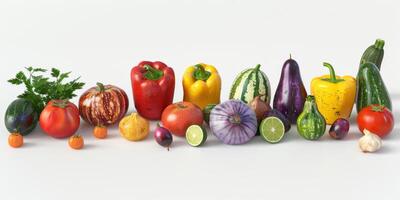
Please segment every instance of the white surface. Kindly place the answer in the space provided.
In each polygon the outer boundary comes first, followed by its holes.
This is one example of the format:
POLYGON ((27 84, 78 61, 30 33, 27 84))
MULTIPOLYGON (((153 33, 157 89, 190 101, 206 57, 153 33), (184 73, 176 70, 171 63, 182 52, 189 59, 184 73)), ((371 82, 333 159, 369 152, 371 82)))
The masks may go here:
MULTIPOLYGON (((0 85, 1 89, 0 112, 2 117, 7 105, 23 90, 5 82, 25 66, 57 67, 81 77, 87 84, 85 89, 99 81, 118 85, 126 90, 131 100, 130 113, 134 109, 132 99, 129 74, 130 68, 142 60, 162 60, 176 70, 176 102, 182 99, 181 75, 186 66, 200 62, 206 62, 217 66, 223 78, 222 99, 226 101, 233 78, 243 69, 260 63, 269 77, 274 92, 279 79, 281 66, 290 54, 300 63, 303 79, 308 89, 312 77, 328 73, 321 67, 322 61, 330 61, 336 68, 337 74, 350 74, 355 76, 361 53, 379 37, 386 40, 382 74, 392 95, 396 123, 399 118, 400 88, 398 79, 400 44, 400 6, 397 0, 355 1, 342 0, 336 1, 248 1, 141 1, 68 1, 48 0, 34 1, 0 0, 0 85)), ((142 142, 129 142, 120 137, 115 127, 107 140, 93 139, 89 126, 83 123, 79 132, 85 136, 86 148, 81 151, 69 150, 66 140, 57 140, 46 136, 38 129, 31 135, 25 138, 25 147, 15 150, 7 146, 7 130, 1 124, 0 145, 0 199, 6 200, 23 199, 176 199, 382 199, 399 199, 400 177, 400 139, 398 122, 391 136, 384 140, 384 147, 379 153, 367 155, 359 152, 356 140, 360 137, 352 116, 351 134, 343 141, 334 141, 326 135, 319 141, 312 142, 301 139, 293 126, 288 137, 280 144, 272 145, 265 143, 259 137, 242 146, 229 146, 221 144, 213 137, 202 148, 191 148, 181 138, 176 140, 170 152, 158 146, 151 137, 142 142)))

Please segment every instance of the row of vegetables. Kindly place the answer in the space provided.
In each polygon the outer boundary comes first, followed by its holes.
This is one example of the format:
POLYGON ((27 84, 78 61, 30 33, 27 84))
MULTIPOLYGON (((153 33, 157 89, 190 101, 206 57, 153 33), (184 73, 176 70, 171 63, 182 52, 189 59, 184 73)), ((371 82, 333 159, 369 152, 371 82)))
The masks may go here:
POLYGON ((349 119, 355 102, 358 111, 357 122, 360 132, 364 134, 358 143, 363 152, 373 152, 381 147, 381 139, 392 131, 394 124, 391 101, 380 72, 384 51, 384 41, 379 39, 374 44, 367 48, 362 56, 357 77, 347 76, 337 76, 333 66, 328 63, 322 63, 329 71, 328 75, 314 78, 311 82, 311 95, 308 95, 303 84, 298 63, 290 57, 283 65, 280 80, 273 99, 268 78, 259 65, 242 71, 235 79, 232 85, 228 101, 220 103, 221 85, 221 78, 215 66, 202 63, 188 67, 184 73, 182 82, 184 94, 183 101, 174 104, 175 76, 173 69, 161 62, 141 62, 131 70, 132 89, 136 112, 126 116, 130 101, 124 90, 116 86, 99 83, 86 91, 80 96, 78 106, 68 101, 75 96, 75 91, 83 88, 84 84, 77 78, 65 83, 71 73, 61 73, 58 69, 52 68, 50 76, 46 76, 47 69, 26 67, 28 74, 19 71, 9 82, 15 85, 24 85, 27 90, 8 106, 5 116, 5 125, 10 133, 9 144, 13 147, 20 147, 23 143, 23 136, 30 134, 39 123, 43 132, 55 138, 69 138, 69 145, 75 149, 81 149, 84 145, 83 136, 76 133, 80 125, 80 118, 94 127, 93 134, 96 138, 103 139, 107 137, 107 127, 119 123, 119 131, 124 138, 133 141, 145 140, 151 130, 149 120, 161 120, 154 132, 154 138, 160 145, 169 148, 173 140, 173 135, 185 138, 191 146, 200 146, 207 141, 207 132, 203 124, 209 126, 212 133, 223 143, 234 145, 248 143, 257 133, 269 143, 279 143, 290 129, 292 124, 296 124, 299 135, 308 140, 317 140, 325 133, 326 125, 331 125, 329 133, 333 139, 342 139, 348 134, 350 126, 349 119))

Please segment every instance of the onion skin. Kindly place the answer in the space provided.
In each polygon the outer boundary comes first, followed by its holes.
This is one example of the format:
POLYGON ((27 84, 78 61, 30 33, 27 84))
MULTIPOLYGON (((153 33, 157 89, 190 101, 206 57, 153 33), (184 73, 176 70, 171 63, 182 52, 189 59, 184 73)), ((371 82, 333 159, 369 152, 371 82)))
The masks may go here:
POLYGON ((154 138, 158 144, 169 149, 173 141, 173 137, 171 133, 165 128, 161 127, 157 127, 154 132, 154 138))
POLYGON ((348 120, 342 118, 338 118, 332 125, 330 128, 329 133, 330 136, 335 139, 342 139, 347 136, 347 135, 349 131, 350 125, 348 120))
POLYGON ((264 101, 261 100, 261 96, 258 96, 253 99, 253 100, 249 105, 251 109, 255 112, 258 124, 259 123, 264 119, 264 114, 269 111, 271 110, 271 108, 269 104, 264 101))
POLYGON ((218 105, 211 111, 210 118, 210 128, 214 135, 221 141, 226 144, 235 145, 242 144, 246 143, 252 139, 256 134, 258 126, 257 125, 257 119, 255 114, 253 110, 247 105, 241 101, 235 100, 230 100, 218 105))

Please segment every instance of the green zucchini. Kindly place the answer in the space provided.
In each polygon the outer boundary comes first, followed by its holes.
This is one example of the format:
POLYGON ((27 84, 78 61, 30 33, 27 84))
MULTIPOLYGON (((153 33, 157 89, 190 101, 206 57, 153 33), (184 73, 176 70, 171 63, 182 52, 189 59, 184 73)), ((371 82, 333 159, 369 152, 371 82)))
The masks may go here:
POLYGON ((33 104, 29 100, 23 99, 18 99, 14 101, 8 106, 8 107, 5 114, 5 125, 7 129, 10 133, 19 133, 22 135, 27 135, 33 131, 37 125, 38 121, 38 115, 34 108, 33 104))
POLYGON ((361 65, 357 77, 357 111, 360 112, 363 108, 373 104, 377 104, 382 105, 386 107, 390 110, 392 110, 391 100, 383 80, 377 67, 374 63, 367 62, 361 65))
POLYGON ((263 95, 261 99, 269 104, 271 98, 270 91, 270 84, 268 78, 265 73, 260 70, 260 65, 258 65, 254 68, 247 69, 241 72, 235 79, 231 89, 229 99, 235 99, 240 100, 247 104, 249 103, 257 96, 263 95))
POLYGON ((376 65, 379 70, 380 70, 382 61, 384 56, 384 51, 383 46, 384 48, 385 41, 381 39, 377 39, 374 44, 368 47, 363 54, 361 59, 360 62, 360 67, 363 63, 370 62, 376 65))

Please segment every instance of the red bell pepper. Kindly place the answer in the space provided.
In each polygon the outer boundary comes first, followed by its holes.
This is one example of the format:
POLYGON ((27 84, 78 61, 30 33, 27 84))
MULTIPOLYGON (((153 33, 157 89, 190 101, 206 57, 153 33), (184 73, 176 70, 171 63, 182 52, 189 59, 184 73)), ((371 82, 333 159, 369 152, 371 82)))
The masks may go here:
POLYGON ((131 79, 134 101, 137 112, 142 116, 148 119, 153 120, 160 120, 163 111, 168 105, 172 104, 174 94, 175 84, 175 77, 173 69, 169 67, 165 64, 161 62, 155 62, 143 61, 131 70, 131 79))

